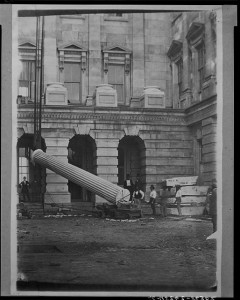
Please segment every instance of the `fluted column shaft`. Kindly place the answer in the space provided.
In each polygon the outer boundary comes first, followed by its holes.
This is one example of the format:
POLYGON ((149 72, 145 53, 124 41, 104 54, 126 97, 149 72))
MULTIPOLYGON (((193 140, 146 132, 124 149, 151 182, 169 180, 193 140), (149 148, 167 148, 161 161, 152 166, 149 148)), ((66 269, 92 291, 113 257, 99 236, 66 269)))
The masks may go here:
POLYGON ((102 197, 108 201, 115 204, 120 201, 128 201, 129 197, 129 191, 122 188, 104 179, 97 176, 77 167, 65 162, 60 161, 54 157, 43 152, 43 151, 39 149, 33 152, 32 158, 33 162, 35 162, 47 168, 60 175, 81 186, 98 195, 102 197))

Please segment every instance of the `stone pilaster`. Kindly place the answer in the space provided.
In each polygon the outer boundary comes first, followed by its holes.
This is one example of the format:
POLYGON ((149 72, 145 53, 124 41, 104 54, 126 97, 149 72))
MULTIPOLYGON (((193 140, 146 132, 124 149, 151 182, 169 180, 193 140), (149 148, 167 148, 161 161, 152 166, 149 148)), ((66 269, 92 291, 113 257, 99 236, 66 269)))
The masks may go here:
POLYGON ((216 134, 217 130, 216 118, 212 117, 205 119, 202 122, 202 157, 203 165, 204 183, 207 184, 211 185, 212 178, 216 178, 217 168, 217 146, 216 148, 217 142, 217 132, 216 134))
POLYGON ((134 13, 133 16, 133 42, 132 46, 133 54, 132 60, 133 68, 132 75, 133 95, 136 96, 141 96, 144 85, 145 87, 144 78, 144 74, 145 70, 144 65, 144 33, 143 14, 141 13, 134 13))
POLYGON ((56 52, 57 47, 56 40, 56 16, 49 16, 45 17, 45 35, 44 46, 45 44, 44 51, 44 72, 45 84, 52 82, 56 82, 58 81, 57 76, 57 72, 56 72, 58 64, 57 51, 56 52))
POLYGON ((96 139, 97 151, 97 175, 113 183, 117 184, 118 182, 118 149, 119 140, 117 139, 110 139, 104 138, 106 139, 96 139))
POLYGON ((202 92, 202 100, 203 100, 215 94, 216 94, 216 15, 214 15, 214 12, 208 12, 206 16, 205 35, 205 44, 206 54, 205 75, 205 82, 203 83, 202 92))
POLYGON ((89 82, 89 94, 93 94, 95 89, 97 85, 101 84, 102 57, 101 50, 100 36, 101 24, 100 19, 101 21, 101 16, 97 14, 91 14, 88 16, 89 20, 89 78, 91 79, 89 82))
MULTIPOLYGON (((46 192, 44 196, 45 203, 71 203, 71 195, 68 191, 68 179, 61 176, 46 168, 46 192)), ((68 148, 69 139, 65 138, 55 137, 45 137, 45 141, 47 149, 46 148, 46 153, 58 159, 62 162, 68 163, 68 151, 67 146, 68 148)))

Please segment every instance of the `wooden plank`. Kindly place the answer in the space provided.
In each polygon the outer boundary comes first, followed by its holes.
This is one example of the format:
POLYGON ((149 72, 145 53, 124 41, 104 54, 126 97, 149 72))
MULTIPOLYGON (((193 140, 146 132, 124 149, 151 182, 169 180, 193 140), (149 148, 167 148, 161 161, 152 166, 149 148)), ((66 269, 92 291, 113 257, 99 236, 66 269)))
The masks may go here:
POLYGON ((195 185, 197 181, 198 176, 190 176, 186 177, 177 177, 164 180, 166 181, 166 186, 174 186, 179 185, 183 186, 188 185, 195 185))

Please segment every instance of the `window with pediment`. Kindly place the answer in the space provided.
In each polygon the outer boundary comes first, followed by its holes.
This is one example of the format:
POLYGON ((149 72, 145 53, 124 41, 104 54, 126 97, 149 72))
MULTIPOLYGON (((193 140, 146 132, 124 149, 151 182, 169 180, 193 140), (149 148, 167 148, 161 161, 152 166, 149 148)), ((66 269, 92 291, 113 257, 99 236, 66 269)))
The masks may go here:
POLYGON ((35 63, 36 49, 36 45, 33 43, 28 41, 24 41, 26 42, 21 43, 18 48, 19 57, 21 62, 21 71, 18 84, 18 94, 21 99, 25 104, 29 101, 33 101, 34 100, 35 88, 35 63))
POLYGON ((68 102, 71 104, 82 104, 85 97, 86 97, 85 90, 85 77, 87 61, 87 50, 79 44, 75 43, 69 43, 67 44, 63 44, 58 47, 59 57, 59 81, 62 82, 67 89, 68 93, 68 102))
POLYGON ((167 54, 171 61, 172 78, 173 82, 172 82, 174 93, 174 97, 178 99, 175 100, 179 100, 183 91, 183 59, 182 46, 182 42, 177 40, 173 40, 167 53, 167 54))
POLYGON ((118 103, 120 105, 125 105, 129 104, 130 96, 130 81, 131 51, 123 47, 118 45, 113 46, 103 50, 103 62, 104 82, 113 86, 113 88, 117 91, 118 103))
POLYGON ((205 28, 204 24, 195 22, 193 22, 190 27, 186 36, 187 41, 188 39, 189 46, 193 54, 193 63, 192 61, 193 66, 195 66, 194 70, 196 70, 193 74, 194 78, 198 79, 197 80, 197 89, 198 89, 200 93, 204 82, 205 76, 206 53, 205 48, 205 28))

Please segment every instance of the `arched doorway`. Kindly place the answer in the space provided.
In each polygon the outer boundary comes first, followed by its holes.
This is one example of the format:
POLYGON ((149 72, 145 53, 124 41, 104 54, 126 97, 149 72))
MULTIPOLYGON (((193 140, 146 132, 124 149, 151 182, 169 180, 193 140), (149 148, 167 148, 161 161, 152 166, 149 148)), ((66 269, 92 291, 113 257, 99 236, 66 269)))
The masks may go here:
MULTIPOLYGON (((33 164, 31 160, 31 156, 34 149, 34 134, 24 134, 18 139, 17 146, 17 160, 18 164, 17 169, 17 175, 18 185, 22 181, 24 176, 26 177, 30 184, 30 198, 31 202, 43 202, 43 194, 45 193, 46 183, 46 173, 45 168, 43 168, 38 164, 33 164)), ((41 138, 41 148, 45 153, 46 149, 45 140, 41 138)), ((20 189, 18 189, 19 198, 22 202, 22 197, 20 189)))
MULTIPOLYGON (((76 166, 93 174, 96 174, 96 145, 94 140, 88 135, 81 135, 77 134, 72 138, 70 139, 68 147, 68 162, 76 166)), ((94 195, 89 191, 74 183, 69 180, 68 185, 69 189, 68 189, 71 194, 71 202, 90 202, 94 200, 94 195)))
POLYGON ((127 174, 129 174, 134 183, 138 174, 140 174, 141 182, 142 180, 144 187, 146 182, 145 177, 145 148, 144 141, 140 137, 136 136, 125 136, 120 140, 118 148, 118 184, 122 186, 127 174))

